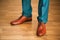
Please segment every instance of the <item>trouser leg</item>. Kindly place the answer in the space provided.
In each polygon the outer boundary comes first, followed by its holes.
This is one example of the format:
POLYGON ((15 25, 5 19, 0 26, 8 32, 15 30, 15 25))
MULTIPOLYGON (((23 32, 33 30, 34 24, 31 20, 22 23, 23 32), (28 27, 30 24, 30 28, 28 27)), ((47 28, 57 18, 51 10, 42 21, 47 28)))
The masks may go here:
POLYGON ((22 0, 22 15, 28 17, 26 18, 32 17, 32 9, 31 4, 31 0, 22 0))
POLYGON ((40 22, 47 23, 48 19, 48 14, 49 4, 49 0, 39 0, 38 9, 38 18, 37 16, 38 22, 40 22))

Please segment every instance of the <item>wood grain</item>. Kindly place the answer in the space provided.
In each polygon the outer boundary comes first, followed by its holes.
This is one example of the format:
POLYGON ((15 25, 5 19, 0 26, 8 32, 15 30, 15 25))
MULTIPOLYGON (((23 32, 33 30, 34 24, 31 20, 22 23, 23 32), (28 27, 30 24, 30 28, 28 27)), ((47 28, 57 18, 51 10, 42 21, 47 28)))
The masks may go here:
POLYGON ((46 24, 47 30, 47 32, 45 36, 41 37, 37 37, 36 35, 36 31, 38 23, 37 23, 38 9, 38 0, 32 0, 33 13, 32 11, 33 18, 32 16, 33 20, 32 22, 27 22, 20 25, 12 26, 10 24, 11 21, 17 19, 22 13, 22 5, 21 7, 22 3, 21 5, 21 0, 0 0, 0 40, 60 40, 60 0, 50 0, 50 4, 49 11, 48 23, 46 24))

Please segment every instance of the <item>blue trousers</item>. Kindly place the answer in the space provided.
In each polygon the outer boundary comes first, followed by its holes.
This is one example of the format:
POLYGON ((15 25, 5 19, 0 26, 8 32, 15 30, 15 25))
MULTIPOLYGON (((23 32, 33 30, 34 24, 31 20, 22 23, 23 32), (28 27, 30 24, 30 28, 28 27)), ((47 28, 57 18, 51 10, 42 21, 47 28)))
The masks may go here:
MULTIPOLYGON (((47 23, 48 19, 48 14, 49 4, 49 0, 39 0, 38 7, 38 18, 37 16, 38 22, 40 22, 47 23)), ((32 9, 31 4, 31 0, 22 0, 22 15, 27 17, 28 18, 32 17, 32 9)))

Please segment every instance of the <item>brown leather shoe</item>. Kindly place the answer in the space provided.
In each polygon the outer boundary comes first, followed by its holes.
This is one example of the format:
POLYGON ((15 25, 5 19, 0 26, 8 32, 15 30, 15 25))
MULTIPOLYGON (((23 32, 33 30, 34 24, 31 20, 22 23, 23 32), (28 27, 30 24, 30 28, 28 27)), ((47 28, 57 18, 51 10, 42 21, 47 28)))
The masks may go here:
POLYGON ((32 21, 32 18, 28 18, 24 16, 22 16, 16 20, 12 21, 11 24, 12 25, 16 25, 21 24, 28 21, 32 21))
POLYGON ((46 25, 43 23, 39 23, 38 25, 37 32, 37 36, 42 36, 46 34, 46 25))

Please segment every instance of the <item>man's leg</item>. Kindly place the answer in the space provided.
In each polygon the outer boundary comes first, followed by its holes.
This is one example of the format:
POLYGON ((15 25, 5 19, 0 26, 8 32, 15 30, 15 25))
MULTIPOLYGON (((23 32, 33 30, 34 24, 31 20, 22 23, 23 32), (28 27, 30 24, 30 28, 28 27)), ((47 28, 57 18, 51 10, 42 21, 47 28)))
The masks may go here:
POLYGON ((32 19, 32 9, 31 4, 31 0, 22 0, 22 17, 21 15, 18 19, 11 22, 12 25, 15 25, 24 23, 26 21, 31 21, 32 19))
POLYGON ((49 0, 39 0, 38 12, 38 22, 40 22, 47 23, 48 19, 48 12, 49 4, 49 0))
POLYGON ((39 0, 38 11, 38 17, 37 17, 39 25, 38 23, 38 26, 37 35, 44 35, 46 33, 46 29, 45 24, 47 23, 48 19, 48 14, 49 4, 49 0, 39 0))
POLYGON ((26 18, 32 17, 32 9, 31 4, 31 0, 22 0, 22 15, 28 17, 26 18))

